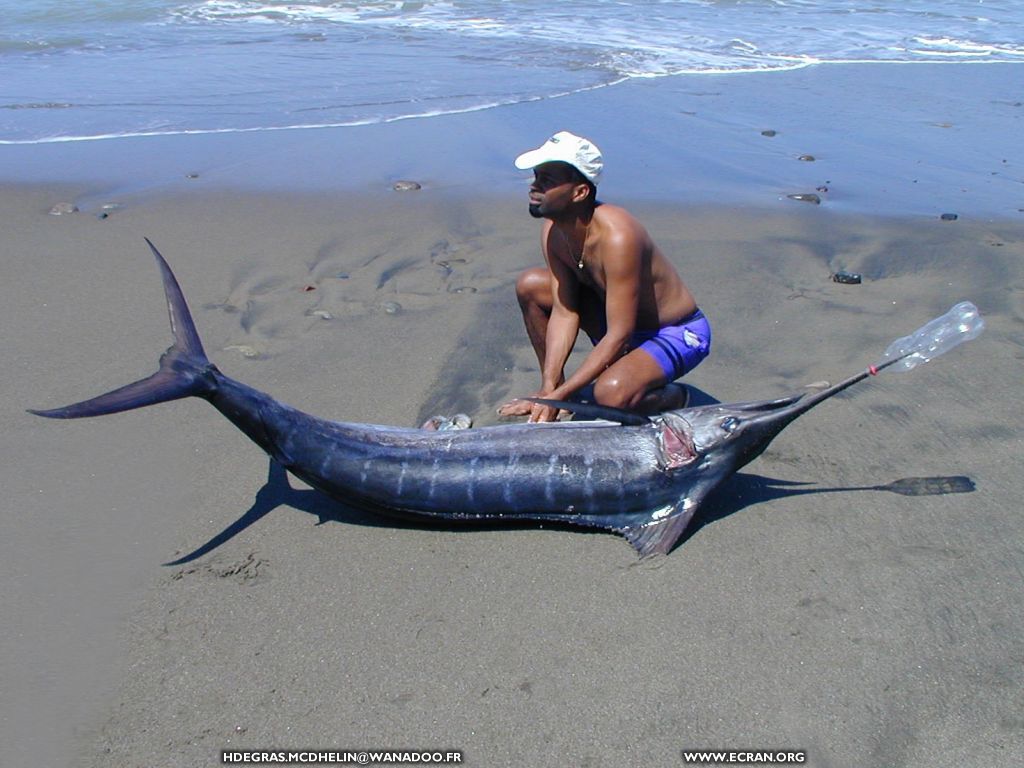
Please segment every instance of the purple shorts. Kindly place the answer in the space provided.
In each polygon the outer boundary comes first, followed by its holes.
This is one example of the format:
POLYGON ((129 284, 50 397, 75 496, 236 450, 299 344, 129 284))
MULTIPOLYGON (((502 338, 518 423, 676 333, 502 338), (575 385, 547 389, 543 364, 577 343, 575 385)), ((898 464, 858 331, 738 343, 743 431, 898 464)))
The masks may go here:
POLYGON ((711 339, 711 328, 701 310, 697 309, 694 313, 675 324, 651 331, 637 331, 632 334, 626 350, 643 349, 657 361, 663 371, 668 382, 678 379, 698 365, 710 353, 711 339))

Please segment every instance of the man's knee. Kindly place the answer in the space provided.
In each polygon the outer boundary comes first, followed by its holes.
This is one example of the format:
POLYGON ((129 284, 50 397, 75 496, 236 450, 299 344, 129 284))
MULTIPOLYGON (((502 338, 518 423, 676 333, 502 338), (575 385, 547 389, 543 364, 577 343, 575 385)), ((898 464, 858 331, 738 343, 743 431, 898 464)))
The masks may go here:
POLYGON ((610 375, 606 374, 597 380, 594 387, 594 397, 599 404, 611 407, 627 409, 633 407, 641 398, 646 390, 638 388, 635 382, 631 382, 617 375, 610 375))
POLYGON ((551 304, 550 289, 551 272, 545 268, 535 267, 522 271, 516 281, 516 294, 520 304, 530 303, 545 306, 551 304))

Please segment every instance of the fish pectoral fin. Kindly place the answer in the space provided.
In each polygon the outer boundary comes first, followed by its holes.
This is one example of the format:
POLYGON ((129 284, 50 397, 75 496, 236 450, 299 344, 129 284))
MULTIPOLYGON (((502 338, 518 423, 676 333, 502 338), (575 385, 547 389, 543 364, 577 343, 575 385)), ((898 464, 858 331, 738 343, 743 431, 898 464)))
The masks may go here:
POLYGON ((619 533, 625 537, 641 557, 657 554, 668 554, 690 523, 699 505, 690 499, 683 499, 678 503, 652 512, 650 521, 615 529, 619 533))
POLYGON ((527 397, 522 399, 565 410, 586 418, 601 419, 629 426, 638 426, 650 423, 650 419, 644 415, 618 408, 591 403, 585 403, 572 401, 554 400, 542 398, 527 397))

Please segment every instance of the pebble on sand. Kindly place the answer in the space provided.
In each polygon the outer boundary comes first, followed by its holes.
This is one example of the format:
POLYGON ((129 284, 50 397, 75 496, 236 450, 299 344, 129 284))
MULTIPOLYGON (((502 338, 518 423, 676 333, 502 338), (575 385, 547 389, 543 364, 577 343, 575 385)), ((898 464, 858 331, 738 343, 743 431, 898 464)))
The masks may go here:
POLYGON ((230 345, 223 348, 227 351, 235 351, 247 358, 256 358, 260 357, 260 352, 254 347, 247 345, 230 345))
POLYGON ((820 205, 821 199, 818 194, 810 193, 798 193, 796 194, 791 194, 787 195, 788 198, 793 200, 810 203, 817 205, 820 205))
POLYGON ((75 204, 68 202, 61 202, 52 206, 48 213, 51 215, 66 215, 76 213, 79 209, 75 204))
POLYGON ((414 191, 419 190, 423 187, 417 182, 409 180, 401 180, 393 183, 393 189, 396 191, 414 191))
POLYGON ((122 209, 123 207, 122 203, 112 202, 109 202, 102 204, 100 213, 96 217, 101 220, 108 218, 113 213, 122 209))
POLYGON ((805 154, 798 157, 798 160, 806 162, 813 162, 817 159, 813 155, 805 154))
POLYGON ((940 217, 941 220, 946 221, 954 221, 958 219, 958 214, 952 213, 943 213, 940 217))
POLYGON ((852 273, 841 270, 832 275, 832 280, 837 283, 850 285, 861 284, 862 280, 862 276, 856 273, 852 273))
POLYGON ((770 129, 761 131, 761 135, 767 137, 774 137, 777 135, 777 131, 770 129))
POLYGON ((390 301, 385 301, 380 304, 380 307, 385 313, 394 315, 400 313, 402 310, 402 306, 398 302, 390 301))

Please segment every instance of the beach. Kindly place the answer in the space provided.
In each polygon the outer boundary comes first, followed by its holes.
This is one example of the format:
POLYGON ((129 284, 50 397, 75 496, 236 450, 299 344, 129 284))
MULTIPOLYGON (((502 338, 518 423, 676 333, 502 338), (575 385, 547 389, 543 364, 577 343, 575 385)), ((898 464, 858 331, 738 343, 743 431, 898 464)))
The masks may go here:
POLYGON ((1024 746, 1021 477, 1024 214, 1018 65, 815 67, 772 75, 655 79, 480 112, 356 127, 0 147, 5 452, 0 557, 3 763, 61 766, 219 766, 222 750, 460 750, 469 766, 681 766, 684 750, 805 750, 809 766, 1012 766, 1024 746), (539 263, 537 224, 526 213, 526 177, 510 160, 562 127, 595 136, 609 164, 600 197, 633 210, 682 274, 714 326, 713 354, 685 380, 702 396, 728 402, 786 396, 820 380, 838 381, 876 363, 889 344, 965 299, 978 305, 988 326, 981 338, 908 373, 884 372, 805 415, 707 502, 682 543, 668 556, 642 560, 617 535, 533 526, 458 529, 401 523, 350 510, 273 471, 266 457, 205 403, 192 399, 97 419, 53 423, 25 413, 87 398, 150 374, 170 339, 158 272, 142 238, 152 239, 176 272, 211 360, 227 374, 306 412, 335 420, 413 426, 436 414, 469 413, 479 427, 497 423, 496 406, 535 389, 540 373, 521 326, 512 285, 521 269, 539 263), (968 477, 973 492, 904 496, 885 487, 903 478, 968 477), (232 536, 187 564, 162 565, 193 553, 241 518, 232 536), (858 285, 833 281, 843 271, 862 276, 858 285))

